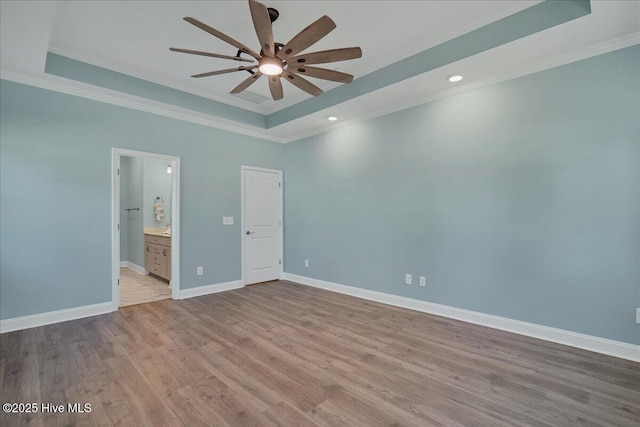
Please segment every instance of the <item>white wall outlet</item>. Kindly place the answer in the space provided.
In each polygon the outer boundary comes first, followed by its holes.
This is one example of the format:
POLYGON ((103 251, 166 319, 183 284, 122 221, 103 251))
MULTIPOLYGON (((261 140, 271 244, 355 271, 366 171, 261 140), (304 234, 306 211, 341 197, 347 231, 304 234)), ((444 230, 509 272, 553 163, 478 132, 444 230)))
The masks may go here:
POLYGON ((310 260, 306 259, 304 261, 304 266, 308 268, 309 266, 309 261, 310 260))
POLYGON ((198 276, 202 276, 203 274, 203 266, 198 266, 197 269, 197 274, 198 276))
POLYGON ((423 287, 427 286, 426 285, 426 277, 424 276, 420 276, 419 279, 419 285, 423 287))
POLYGON ((410 274, 405 274, 405 284, 410 285, 412 284, 412 275, 410 274))
POLYGON ((223 225, 233 225, 234 221, 234 218, 232 217, 223 217, 223 225))
POLYGON ((640 324, 640 308, 637 308, 636 313, 636 323, 640 324))

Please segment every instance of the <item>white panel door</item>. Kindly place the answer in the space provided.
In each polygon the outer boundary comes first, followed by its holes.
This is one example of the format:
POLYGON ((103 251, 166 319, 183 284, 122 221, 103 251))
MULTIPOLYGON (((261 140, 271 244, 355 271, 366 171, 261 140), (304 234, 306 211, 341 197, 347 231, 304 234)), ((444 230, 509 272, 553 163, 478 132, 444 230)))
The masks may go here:
POLYGON ((279 279, 281 271, 281 221, 282 217, 281 206, 281 173, 277 171, 268 171, 249 169, 243 169, 244 193, 244 228, 243 232, 244 246, 245 285, 279 279))

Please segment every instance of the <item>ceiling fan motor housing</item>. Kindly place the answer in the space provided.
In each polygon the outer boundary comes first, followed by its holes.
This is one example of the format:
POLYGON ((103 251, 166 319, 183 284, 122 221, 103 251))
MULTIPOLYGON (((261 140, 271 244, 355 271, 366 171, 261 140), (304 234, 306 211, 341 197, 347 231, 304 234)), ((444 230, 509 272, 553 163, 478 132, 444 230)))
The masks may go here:
POLYGON ((270 8, 267 8, 269 15, 270 20, 272 23, 274 22, 278 19, 279 15, 279 13, 277 9, 269 7, 270 8))

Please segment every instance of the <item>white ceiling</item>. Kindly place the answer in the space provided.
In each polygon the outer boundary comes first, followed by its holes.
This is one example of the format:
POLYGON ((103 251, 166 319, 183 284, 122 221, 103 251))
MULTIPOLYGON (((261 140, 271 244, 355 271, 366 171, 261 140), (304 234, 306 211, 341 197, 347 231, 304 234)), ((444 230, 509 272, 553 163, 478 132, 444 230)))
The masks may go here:
MULTIPOLYGON (((238 49, 181 20, 188 15, 204 22, 256 50, 259 46, 246 0, 230 1, 89 1, 58 1, 49 47, 51 51, 168 86, 263 113, 270 113, 294 104, 311 96, 291 85, 285 84, 285 98, 281 102, 271 100, 266 79, 251 86, 249 90, 270 98, 259 105, 233 97, 228 92, 248 76, 247 71, 204 78, 190 78, 192 74, 244 65, 233 61, 169 52, 169 46, 234 55, 238 49)), ((275 40, 284 44, 302 29, 323 15, 328 15, 336 22, 337 28, 307 51, 312 51, 355 46, 363 47, 362 59, 320 65, 327 68, 340 69, 358 77, 538 3, 539 0, 495 1, 280 1, 264 1, 264 5, 278 9, 281 17, 274 23, 275 40)), ((336 83, 313 79, 314 83, 325 90, 335 87, 336 83)))
MULTIPOLYGON (((583 17, 464 59, 267 130, 61 78, 43 73, 47 49, 70 57, 266 114, 310 97, 291 85, 285 85, 285 99, 277 103, 270 100, 258 105, 230 97, 228 93, 245 75, 218 76, 199 80, 187 77, 198 72, 237 66, 237 62, 197 57, 169 52, 169 46, 215 51, 235 55, 233 48, 183 21, 182 16, 196 17, 254 48, 258 45, 252 25, 246 0, 209 2, 150 1, 146 2, 98 2, 0 1, 0 66, 3 78, 47 88, 281 142, 287 142, 441 97, 585 58, 640 42, 640 0, 591 0, 592 14, 583 17), (444 77, 454 72, 462 73, 466 78, 453 86, 444 77), (327 115, 337 115, 341 120, 331 123, 326 120, 327 115)), ((283 42, 323 14, 329 15, 337 24, 337 28, 309 51, 358 45, 363 47, 363 58, 335 65, 358 77, 522 9, 536 2, 512 1, 420 1, 412 2, 390 1, 276 1, 265 3, 280 10, 281 15, 274 28, 275 37, 283 42)), ((268 97, 267 82, 258 82, 250 88, 268 97)))

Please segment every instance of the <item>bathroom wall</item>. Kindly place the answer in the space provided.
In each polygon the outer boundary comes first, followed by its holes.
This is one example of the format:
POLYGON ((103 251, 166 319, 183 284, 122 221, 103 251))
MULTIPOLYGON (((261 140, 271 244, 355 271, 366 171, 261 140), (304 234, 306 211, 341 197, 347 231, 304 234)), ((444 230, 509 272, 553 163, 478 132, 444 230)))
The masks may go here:
POLYGON ((170 224, 171 213, 171 174, 167 174, 167 161, 128 157, 122 156, 120 167, 120 209, 121 213, 120 254, 121 261, 127 261, 144 269, 144 227, 160 227, 170 224), (157 195, 165 200, 165 220, 160 222, 155 220, 154 199, 157 195), (128 208, 139 208, 139 211, 127 211, 128 208))
POLYGON ((167 168, 168 162, 163 160, 149 159, 143 159, 143 200, 142 204, 143 208, 144 227, 162 227, 171 223, 171 192, 172 188, 171 181, 172 175, 167 172, 167 168), (157 221, 155 214, 154 199, 159 196, 164 200, 164 205, 165 221, 157 221))
POLYGON ((125 191, 127 194, 126 204, 120 206, 121 216, 121 229, 123 223, 125 224, 126 232, 121 234, 121 249, 123 245, 122 240, 126 241, 127 261, 144 269, 144 264, 143 209, 143 198, 144 194, 143 179, 144 164, 142 159, 127 157, 121 157, 121 191, 125 191), (124 211, 128 208, 141 208, 137 211, 124 211))

